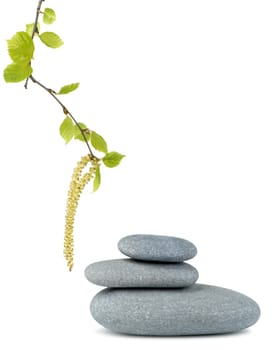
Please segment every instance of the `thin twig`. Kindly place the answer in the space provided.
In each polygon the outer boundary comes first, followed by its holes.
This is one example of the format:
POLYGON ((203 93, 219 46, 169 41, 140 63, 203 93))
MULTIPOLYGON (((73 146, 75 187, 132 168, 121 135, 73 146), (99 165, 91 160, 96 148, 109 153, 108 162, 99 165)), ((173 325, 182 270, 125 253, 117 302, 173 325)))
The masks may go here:
POLYGON ((41 12, 42 2, 46 0, 39 0, 38 6, 36 12, 36 16, 35 20, 32 34, 32 38, 34 38, 35 33, 38 32, 38 24, 39 16, 41 12))
POLYGON ((97 158, 93 153, 86 136, 85 134, 85 130, 83 130, 77 121, 69 110, 65 106, 56 95, 54 91, 52 89, 48 88, 43 84, 36 79, 31 75, 29 78, 32 82, 38 85, 43 89, 49 93, 56 101, 62 108, 62 109, 64 113, 65 114, 71 118, 80 131, 87 146, 92 159, 97 159, 97 158))
MULTIPOLYGON (((33 40, 35 33, 39 32, 38 31, 38 24, 39 18, 41 11, 42 3, 46 0, 39 0, 39 1, 36 11, 36 15, 34 24, 33 29, 32 36, 31 36, 33 40)), ((24 86, 26 90, 28 87, 29 78, 27 78, 24 86)), ((30 65, 31 67, 31 62, 29 63, 30 65)))
MULTIPOLYGON (((80 131, 86 144, 92 159, 98 159, 93 153, 86 136, 85 134, 85 130, 82 129, 80 125, 74 117, 56 95, 56 94, 52 89, 48 88, 43 84, 36 79, 35 79, 32 74, 31 76, 27 78, 24 86, 26 90, 27 89, 29 80, 38 85, 50 94, 62 108, 63 111, 65 115, 69 116, 73 121, 80 131)), ((36 14, 32 35, 32 40, 36 34, 34 33, 38 33, 38 25, 39 17, 41 13, 41 11, 42 3, 46 0, 39 0, 38 5, 36 10, 36 14)), ((31 61, 30 64, 31 66, 31 61)))

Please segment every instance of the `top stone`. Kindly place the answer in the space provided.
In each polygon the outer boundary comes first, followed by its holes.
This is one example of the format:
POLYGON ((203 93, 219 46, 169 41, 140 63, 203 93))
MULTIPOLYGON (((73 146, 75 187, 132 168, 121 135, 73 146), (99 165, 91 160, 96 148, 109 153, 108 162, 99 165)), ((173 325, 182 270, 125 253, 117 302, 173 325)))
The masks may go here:
POLYGON ((181 262, 193 258, 197 253, 197 249, 194 244, 184 239, 170 236, 152 235, 137 234, 124 237, 118 243, 118 249, 125 255, 134 259, 139 260, 149 261, 170 262, 181 262))

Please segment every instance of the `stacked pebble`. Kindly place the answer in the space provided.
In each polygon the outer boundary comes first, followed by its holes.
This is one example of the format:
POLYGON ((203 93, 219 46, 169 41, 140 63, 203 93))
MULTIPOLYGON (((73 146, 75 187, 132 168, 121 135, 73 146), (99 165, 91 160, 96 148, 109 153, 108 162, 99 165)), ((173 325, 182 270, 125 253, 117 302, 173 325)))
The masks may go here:
POLYGON ((191 265, 183 261, 191 259, 197 254, 197 249, 194 244, 181 238, 167 236, 147 235, 133 235, 122 238, 117 246, 122 253, 131 258, 109 260, 93 263, 86 268, 85 275, 90 282, 107 288, 98 293, 92 300, 90 309, 92 315, 96 321, 105 327, 116 332, 127 334, 146 335, 160 335, 164 336, 214 334, 236 332, 253 325, 258 319, 260 315, 260 308, 253 300, 242 294, 228 289, 196 283, 198 276, 197 270, 191 265))

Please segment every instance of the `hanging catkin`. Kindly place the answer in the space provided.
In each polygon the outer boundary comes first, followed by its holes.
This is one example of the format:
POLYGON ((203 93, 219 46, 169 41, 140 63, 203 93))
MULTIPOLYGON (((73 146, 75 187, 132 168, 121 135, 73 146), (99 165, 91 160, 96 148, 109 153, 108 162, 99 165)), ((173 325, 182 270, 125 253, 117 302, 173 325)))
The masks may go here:
POLYGON ((75 217, 77 208, 81 193, 85 187, 95 175, 98 166, 97 160, 92 158, 90 155, 88 155, 81 158, 81 160, 77 164, 73 172, 69 189, 68 194, 66 210, 66 217, 64 241, 64 254, 69 270, 71 271, 73 267, 74 245, 74 238, 73 234, 75 217), (82 174, 84 169, 89 163, 92 163, 87 173, 82 174))

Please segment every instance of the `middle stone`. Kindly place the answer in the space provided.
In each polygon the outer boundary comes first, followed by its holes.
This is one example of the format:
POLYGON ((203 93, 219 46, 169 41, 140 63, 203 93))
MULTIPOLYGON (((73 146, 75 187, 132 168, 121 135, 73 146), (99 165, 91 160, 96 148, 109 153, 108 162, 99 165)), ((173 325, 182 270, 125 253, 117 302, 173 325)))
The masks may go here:
POLYGON ((111 288, 179 288, 188 287, 194 284, 198 278, 198 272, 192 265, 185 263, 173 263, 151 262, 146 262, 129 259, 114 259, 97 262, 89 265, 85 270, 85 275, 88 280, 94 284, 111 288))

